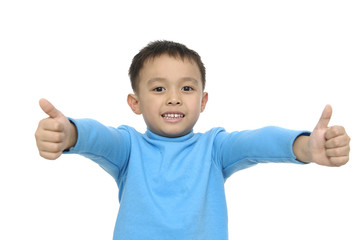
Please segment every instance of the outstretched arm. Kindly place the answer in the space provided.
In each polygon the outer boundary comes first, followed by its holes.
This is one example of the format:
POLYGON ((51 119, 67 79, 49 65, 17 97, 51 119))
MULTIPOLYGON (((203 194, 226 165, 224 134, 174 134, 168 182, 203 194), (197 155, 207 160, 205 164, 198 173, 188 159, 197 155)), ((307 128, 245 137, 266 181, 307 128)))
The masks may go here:
POLYGON ((298 160, 306 163, 313 162, 325 166, 341 166, 347 163, 349 159, 350 145, 350 138, 345 131, 344 127, 340 126, 336 126, 328 127, 329 122, 332 115, 332 109, 330 105, 327 105, 324 110, 319 121, 310 136, 301 136, 296 139, 293 146, 293 150, 298 160))
POLYGON ((107 127, 92 119, 71 119, 71 121, 58 110, 47 100, 41 99, 39 103, 41 108, 49 117, 40 121, 35 134, 37 146, 41 156, 50 160, 55 160, 64 153, 73 154, 71 153, 79 154, 92 160, 98 164, 118 181, 121 171, 126 168, 130 153, 130 136, 129 131, 132 129, 125 127, 121 127, 117 128, 107 127))

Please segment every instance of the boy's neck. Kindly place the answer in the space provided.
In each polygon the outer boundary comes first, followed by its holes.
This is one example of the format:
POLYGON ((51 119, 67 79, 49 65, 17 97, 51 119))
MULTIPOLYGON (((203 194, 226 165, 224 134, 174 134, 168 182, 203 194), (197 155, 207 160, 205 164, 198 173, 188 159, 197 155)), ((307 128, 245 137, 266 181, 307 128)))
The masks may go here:
POLYGON ((193 134, 193 130, 187 134, 179 137, 172 137, 162 136, 154 133, 150 130, 148 128, 145 134, 148 138, 155 140, 171 142, 180 142, 188 140, 193 137, 194 133, 193 134))

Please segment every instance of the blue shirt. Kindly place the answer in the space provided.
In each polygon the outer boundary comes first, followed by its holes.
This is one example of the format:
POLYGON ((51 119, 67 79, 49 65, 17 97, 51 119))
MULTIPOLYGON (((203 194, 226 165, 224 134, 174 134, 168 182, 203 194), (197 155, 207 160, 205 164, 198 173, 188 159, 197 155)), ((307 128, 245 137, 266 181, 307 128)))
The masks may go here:
POLYGON ((120 206, 114 232, 114 240, 228 240, 228 225, 224 183, 228 177, 237 171, 254 165, 258 163, 275 162, 300 163, 296 158, 293 152, 293 141, 304 132, 288 130, 276 127, 268 127, 256 130, 228 133, 222 128, 215 128, 205 133, 196 133, 192 132, 179 138, 168 138, 157 135, 148 130, 143 134, 128 126, 121 126, 117 128, 106 127, 94 120, 88 119, 75 120, 71 119, 77 127, 78 133, 78 140, 75 146, 68 152, 80 154, 93 160, 108 172, 115 180, 119 188, 119 198, 120 206))

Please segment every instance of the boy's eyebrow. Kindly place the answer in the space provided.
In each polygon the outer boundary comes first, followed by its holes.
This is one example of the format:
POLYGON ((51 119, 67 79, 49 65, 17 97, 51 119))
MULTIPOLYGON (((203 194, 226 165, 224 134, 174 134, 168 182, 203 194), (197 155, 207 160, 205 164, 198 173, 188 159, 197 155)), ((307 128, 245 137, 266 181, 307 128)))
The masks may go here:
POLYGON ((150 79, 147 81, 147 85, 150 85, 154 83, 155 82, 164 82, 167 80, 164 78, 160 78, 159 77, 150 79))
POLYGON ((184 81, 190 81, 194 83, 195 84, 197 84, 201 81, 191 77, 185 77, 181 79, 184 81))
MULTIPOLYGON (((165 82, 168 80, 165 78, 158 77, 150 79, 147 81, 147 85, 150 85, 154 83, 155 82, 165 82)), ((192 77, 184 77, 179 80, 186 81, 190 81, 194 83, 194 84, 198 84, 200 81, 192 77)))

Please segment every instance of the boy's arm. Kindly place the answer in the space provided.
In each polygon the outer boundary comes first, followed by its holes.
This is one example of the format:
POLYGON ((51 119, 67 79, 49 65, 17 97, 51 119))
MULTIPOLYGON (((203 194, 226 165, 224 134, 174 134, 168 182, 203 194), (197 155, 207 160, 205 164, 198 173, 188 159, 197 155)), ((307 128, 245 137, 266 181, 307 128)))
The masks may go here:
POLYGON ((76 127, 58 110, 48 101, 42 98, 39 102, 41 108, 49 117, 40 121, 37 129, 35 135, 37 145, 40 155, 45 158, 50 160, 54 160, 61 156, 63 151, 75 146, 78 137, 76 127))
POLYGON ((116 128, 107 127, 96 121, 91 119, 72 119, 70 120, 66 117, 49 102, 44 99, 40 99, 40 105, 43 110, 49 117, 40 121, 35 134, 36 140, 40 155, 45 158, 51 160, 55 160, 64 153, 76 153, 91 159, 98 164, 117 180, 120 175, 125 168, 130 152, 130 136, 128 130, 124 128, 116 128))
POLYGON ((336 126, 328 127, 329 122, 332 114, 332 109, 330 105, 327 105, 324 110, 320 119, 310 136, 300 136, 296 139, 294 143, 293 148, 294 153, 298 160, 306 163, 311 162, 326 166, 341 166, 347 163, 349 159, 350 145, 350 138, 345 131, 344 127, 340 126, 336 126))

